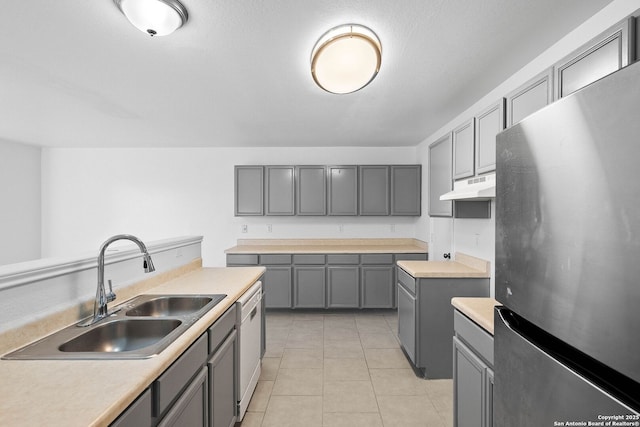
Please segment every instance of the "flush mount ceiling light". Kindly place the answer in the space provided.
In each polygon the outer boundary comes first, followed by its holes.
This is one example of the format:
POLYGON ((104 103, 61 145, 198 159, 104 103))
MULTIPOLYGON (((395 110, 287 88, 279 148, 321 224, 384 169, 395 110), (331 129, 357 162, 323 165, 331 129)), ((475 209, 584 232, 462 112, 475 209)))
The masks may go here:
POLYGON ((376 34, 368 28, 358 24, 346 24, 334 28, 325 33, 314 46, 311 57, 311 71, 314 81, 323 89, 331 93, 344 94, 354 92, 368 85, 375 77, 380 69, 381 61, 381 43, 376 34))
POLYGON ((115 0, 113 1, 132 24, 141 31, 152 36, 162 36, 170 34, 187 22, 188 14, 184 6, 178 0, 115 0))

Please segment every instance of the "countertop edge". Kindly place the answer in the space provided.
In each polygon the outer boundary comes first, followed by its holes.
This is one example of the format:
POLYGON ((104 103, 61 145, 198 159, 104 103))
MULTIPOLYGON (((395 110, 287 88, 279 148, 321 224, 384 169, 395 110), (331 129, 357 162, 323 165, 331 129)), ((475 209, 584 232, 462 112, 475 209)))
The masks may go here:
POLYGON ((451 301, 452 306, 463 314, 492 336, 494 335, 494 314, 493 316, 494 307, 502 305, 493 298, 454 297, 451 301))

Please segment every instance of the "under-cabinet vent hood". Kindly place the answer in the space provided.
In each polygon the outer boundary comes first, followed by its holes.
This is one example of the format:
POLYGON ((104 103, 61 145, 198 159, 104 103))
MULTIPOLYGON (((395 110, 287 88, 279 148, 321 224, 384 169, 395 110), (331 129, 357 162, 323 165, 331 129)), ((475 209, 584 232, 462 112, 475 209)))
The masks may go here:
POLYGON ((496 197, 496 177, 495 173, 484 175, 454 182, 454 190, 440 196, 440 200, 488 200, 496 197))

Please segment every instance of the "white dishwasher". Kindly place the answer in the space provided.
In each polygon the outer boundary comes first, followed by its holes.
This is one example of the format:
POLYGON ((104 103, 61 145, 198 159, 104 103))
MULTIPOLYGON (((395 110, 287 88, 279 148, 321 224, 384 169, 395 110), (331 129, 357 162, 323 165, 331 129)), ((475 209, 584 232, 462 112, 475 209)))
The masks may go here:
POLYGON ((261 344, 262 322, 261 312, 262 306, 262 284, 259 280, 237 300, 237 311, 236 328, 238 332, 238 371, 237 375, 238 393, 238 421, 242 420, 246 411, 253 393, 256 387, 261 371, 261 344))

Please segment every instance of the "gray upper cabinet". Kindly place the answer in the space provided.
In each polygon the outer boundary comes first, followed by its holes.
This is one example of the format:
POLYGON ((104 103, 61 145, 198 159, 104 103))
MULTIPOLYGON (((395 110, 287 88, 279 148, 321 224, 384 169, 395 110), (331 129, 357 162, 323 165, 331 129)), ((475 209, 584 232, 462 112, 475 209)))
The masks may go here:
POLYGON ((328 180, 328 214, 336 216, 354 216, 358 213, 357 209, 358 201, 358 185, 357 166, 327 166, 328 180))
POLYGON ((553 69, 552 67, 530 80, 520 87, 506 96, 506 125, 509 127, 517 123, 529 115, 553 102, 553 69))
POLYGON ((390 183, 389 166, 378 165, 378 166, 358 166, 359 176, 359 214, 367 216, 371 215, 382 216, 389 215, 390 209, 389 197, 390 193, 390 183))
POLYGON ((475 170, 474 166, 475 162, 475 157, 474 153, 475 145, 474 141, 475 137, 474 126, 474 119, 472 119, 453 130, 453 156, 454 160, 453 179, 460 179, 470 177, 475 174, 475 170))
POLYGON ((278 216, 295 214, 294 207, 295 192, 294 185, 294 166, 265 166, 265 173, 266 181, 265 185, 266 215, 273 215, 278 216))
POLYGON ((429 145, 429 216, 436 216, 451 217, 453 212, 452 201, 442 201, 438 198, 443 194, 452 190, 452 138, 450 133, 429 145))
POLYGON ((263 215, 263 166, 235 166, 234 175, 235 208, 234 213, 235 216, 263 215))
POLYGON ((391 215, 398 216, 421 216, 421 165, 391 165, 391 215))
POLYGON ((476 160, 476 173, 483 173, 495 170, 496 160, 496 134, 505 129, 504 110, 504 97, 497 102, 477 115, 475 119, 476 125, 476 160))
POLYGON ((629 39, 633 32, 635 21, 632 17, 622 21, 591 41, 556 64, 555 69, 555 98, 559 99, 570 94, 579 89, 629 64, 634 57, 633 44, 629 39))
POLYGON ((308 215, 321 216, 326 215, 326 188, 327 182, 325 166, 318 165, 316 166, 296 166, 296 193, 297 215, 308 215))

